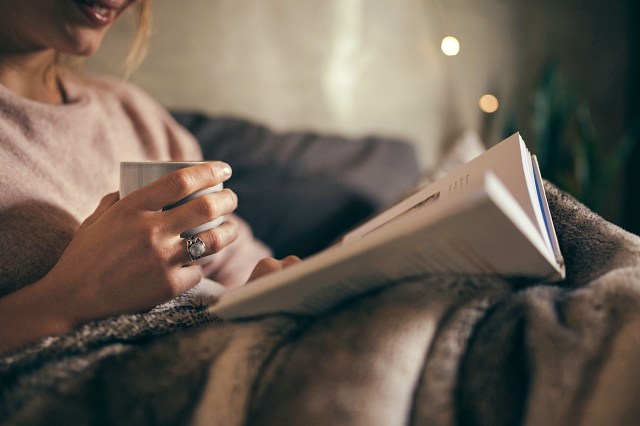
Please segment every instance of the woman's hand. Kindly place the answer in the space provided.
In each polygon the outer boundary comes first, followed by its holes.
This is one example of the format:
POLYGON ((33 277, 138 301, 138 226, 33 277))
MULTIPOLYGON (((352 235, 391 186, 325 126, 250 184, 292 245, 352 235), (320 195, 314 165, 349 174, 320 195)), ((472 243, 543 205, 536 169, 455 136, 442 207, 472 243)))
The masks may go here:
MULTIPOLYGON (((184 168, 165 176, 119 200, 117 193, 106 195, 92 215, 84 222, 56 265, 43 280, 52 304, 66 310, 72 317, 72 324, 77 324, 119 313, 138 312, 167 301, 196 285, 202 277, 201 268, 191 262, 187 252, 185 240, 178 236, 181 232, 230 213, 237 207, 237 196, 229 189, 199 197, 170 210, 162 211, 163 207, 170 205, 195 192, 218 184, 228 179, 232 171, 225 163, 215 162, 184 168)), ((207 255, 217 252, 235 240, 237 235, 236 222, 227 219, 222 225, 197 235, 205 244, 207 255)))
POLYGON ((273 272, 279 271, 288 267, 301 261, 299 257, 291 255, 286 257, 281 260, 278 260, 274 258, 265 258, 259 261, 256 265, 248 280, 248 283, 256 279, 273 272))

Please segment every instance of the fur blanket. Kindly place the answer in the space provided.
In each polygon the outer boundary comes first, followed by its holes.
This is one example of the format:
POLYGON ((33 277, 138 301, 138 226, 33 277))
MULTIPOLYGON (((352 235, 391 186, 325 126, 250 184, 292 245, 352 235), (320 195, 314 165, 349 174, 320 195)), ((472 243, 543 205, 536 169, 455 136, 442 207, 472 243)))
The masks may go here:
POLYGON ((146 314, 123 316, 87 325, 65 336, 44 339, 0 361, 0 424, 196 424, 219 425, 252 424, 352 424, 375 425, 414 424, 547 424, 635 424, 640 416, 640 405, 636 400, 640 386, 640 254, 640 239, 603 220, 563 193, 548 184, 547 192, 568 271, 567 281, 555 286, 541 283, 524 287, 492 277, 434 276, 395 285, 349 302, 318 318, 271 316, 244 322, 220 322, 206 312, 189 293, 146 314))

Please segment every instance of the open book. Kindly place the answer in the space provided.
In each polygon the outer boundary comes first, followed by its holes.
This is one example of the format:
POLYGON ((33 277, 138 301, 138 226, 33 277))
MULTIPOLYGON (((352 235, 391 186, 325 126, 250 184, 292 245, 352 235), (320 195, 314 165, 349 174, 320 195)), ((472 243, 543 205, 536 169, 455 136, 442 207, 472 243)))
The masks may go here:
POLYGON ((245 286, 227 291, 209 310, 223 318, 235 318, 282 312, 305 314, 320 313, 353 296, 383 286, 429 274, 440 273, 483 275, 496 275, 512 279, 556 281, 565 278, 565 269, 548 206, 536 158, 530 154, 520 135, 516 133, 437 181, 421 189, 344 235, 340 242, 284 270, 264 276, 245 286))

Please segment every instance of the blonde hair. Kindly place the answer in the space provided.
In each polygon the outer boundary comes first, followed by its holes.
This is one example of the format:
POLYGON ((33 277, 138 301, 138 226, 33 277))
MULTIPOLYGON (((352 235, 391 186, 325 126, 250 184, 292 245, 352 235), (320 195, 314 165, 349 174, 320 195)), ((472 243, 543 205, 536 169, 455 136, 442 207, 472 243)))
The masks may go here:
POLYGON ((129 77, 143 61, 148 51, 149 43, 152 31, 152 19, 151 6, 152 0, 138 0, 135 5, 136 21, 136 34, 128 54, 124 62, 125 78, 129 77))

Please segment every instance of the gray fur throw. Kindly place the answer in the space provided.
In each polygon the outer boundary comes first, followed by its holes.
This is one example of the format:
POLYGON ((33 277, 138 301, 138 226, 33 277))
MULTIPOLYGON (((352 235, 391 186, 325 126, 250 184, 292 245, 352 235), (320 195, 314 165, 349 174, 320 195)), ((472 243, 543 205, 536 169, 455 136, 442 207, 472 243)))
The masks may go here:
POLYGON ((359 297, 318 318, 272 316, 241 322, 222 322, 207 314, 190 293, 145 314, 122 316, 86 325, 65 336, 42 340, 0 360, 0 424, 100 424, 318 425, 428 425, 471 424, 510 425, 637 424, 640 417, 640 362, 640 239, 603 220, 565 194, 547 184, 547 192, 568 271, 567 280, 559 284, 515 284, 495 277, 429 276, 414 281, 392 284, 383 290, 359 297))

